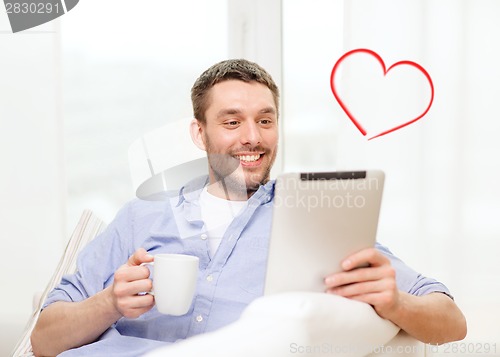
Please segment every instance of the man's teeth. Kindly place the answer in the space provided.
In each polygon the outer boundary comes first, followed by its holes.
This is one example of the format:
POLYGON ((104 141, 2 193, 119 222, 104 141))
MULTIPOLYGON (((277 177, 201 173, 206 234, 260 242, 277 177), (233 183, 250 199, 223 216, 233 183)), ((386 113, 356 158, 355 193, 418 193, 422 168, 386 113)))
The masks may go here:
POLYGON ((240 156, 236 156, 239 160, 247 162, 251 162, 256 161, 260 158, 260 155, 242 155, 240 156))

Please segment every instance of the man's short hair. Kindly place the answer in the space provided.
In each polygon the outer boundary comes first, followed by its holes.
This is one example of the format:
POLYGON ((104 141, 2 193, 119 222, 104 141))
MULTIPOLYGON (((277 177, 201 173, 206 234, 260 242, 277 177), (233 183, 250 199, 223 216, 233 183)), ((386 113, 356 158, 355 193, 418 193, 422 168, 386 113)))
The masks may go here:
POLYGON ((205 113, 209 104, 209 91, 215 85, 220 82, 228 80, 240 80, 246 82, 257 82, 268 87, 272 93, 277 112, 279 109, 279 89, 270 75, 262 67, 255 63, 244 59, 232 59, 219 62, 212 66, 205 71, 200 76, 195 82, 191 90, 191 97, 193 108, 194 117, 202 123, 206 123, 205 113))

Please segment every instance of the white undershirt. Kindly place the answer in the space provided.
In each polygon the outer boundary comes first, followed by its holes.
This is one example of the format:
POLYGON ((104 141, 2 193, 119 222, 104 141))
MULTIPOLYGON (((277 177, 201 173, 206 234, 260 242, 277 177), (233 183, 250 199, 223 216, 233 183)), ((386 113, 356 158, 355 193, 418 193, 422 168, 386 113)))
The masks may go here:
POLYGON ((210 252, 210 256, 213 257, 221 242, 225 232, 232 221, 243 209, 247 205, 247 201, 233 201, 220 198, 209 193, 206 186, 205 186, 200 196, 200 204, 202 220, 204 221, 207 233, 210 252))

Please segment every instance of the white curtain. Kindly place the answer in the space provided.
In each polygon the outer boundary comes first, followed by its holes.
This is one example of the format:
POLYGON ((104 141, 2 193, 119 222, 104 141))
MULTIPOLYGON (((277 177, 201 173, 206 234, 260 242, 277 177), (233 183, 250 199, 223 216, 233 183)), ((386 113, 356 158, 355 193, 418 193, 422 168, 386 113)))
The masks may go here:
MULTIPOLYGON (((285 153, 285 165, 289 168, 323 169, 380 168, 386 172, 386 185, 378 238, 417 270, 446 282, 469 318, 469 338, 479 342, 498 339, 500 329, 494 325, 500 317, 500 261, 497 256, 500 249, 500 160, 496 157, 500 150, 500 142, 497 138, 500 127, 500 20, 500 0, 378 0, 351 0, 328 5, 322 1, 314 10, 310 2, 285 2, 285 56, 285 124, 292 139, 288 143, 292 152, 300 152, 309 160, 285 153), (385 136, 368 141, 354 126, 335 100, 326 84, 335 61, 344 53, 355 48, 370 48, 382 57, 387 67, 401 60, 410 60, 423 66, 432 78, 435 90, 434 102, 427 115, 415 123, 385 136), (297 27, 290 16, 302 7, 302 12, 313 12, 318 16, 310 29, 306 24, 300 27, 311 47, 301 63, 295 56, 301 56, 300 39, 287 39, 287 29, 297 27), (314 68, 302 77, 309 75, 308 93, 291 88, 296 84, 299 65, 314 68), (302 139, 312 131, 316 141, 308 146, 296 138, 302 124, 302 139), (339 21, 343 24, 341 36, 335 29, 339 21), (295 96, 293 103, 287 111, 286 102, 295 96), (299 98, 304 104, 296 104, 299 98)), ((409 90, 414 102, 392 101, 390 110, 402 113, 425 107, 431 90, 421 85, 409 90)), ((367 91, 360 94, 349 92, 366 84, 366 78, 346 71, 340 75, 345 95, 356 96, 361 103, 369 103, 377 93, 367 91)), ((365 115, 365 123, 371 119, 365 115)))

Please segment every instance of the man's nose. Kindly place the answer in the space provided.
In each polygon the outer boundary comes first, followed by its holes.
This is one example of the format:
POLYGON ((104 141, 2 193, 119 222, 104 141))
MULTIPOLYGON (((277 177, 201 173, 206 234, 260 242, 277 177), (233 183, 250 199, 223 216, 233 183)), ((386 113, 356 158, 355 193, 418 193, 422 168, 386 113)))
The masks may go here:
POLYGON ((247 121, 244 126, 244 131, 243 129, 241 140, 242 144, 250 145, 255 146, 259 145, 261 143, 262 139, 260 128, 256 122, 252 121, 247 121))

